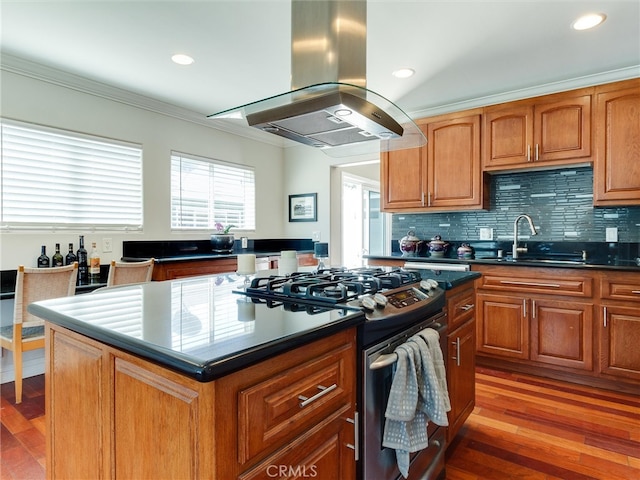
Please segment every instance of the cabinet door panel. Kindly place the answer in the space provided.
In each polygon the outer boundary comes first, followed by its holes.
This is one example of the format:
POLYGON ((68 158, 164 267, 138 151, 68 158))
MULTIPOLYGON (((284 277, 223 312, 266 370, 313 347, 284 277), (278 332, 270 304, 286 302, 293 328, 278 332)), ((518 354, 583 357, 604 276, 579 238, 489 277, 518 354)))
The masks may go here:
POLYGON ((523 106, 505 111, 489 112, 484 115, 484 167, 492 167, 525 164, 531 160, 530 151, 533 135, 533 117, 532 106, 523 106))
POLYGON ((593 305, 549 300, 534 300, 532 304, 531 339, 531 360, 590 371, 593 369, 593 332, 592 327, 593 305))
POLYGON ((448 347, 449 355, 447 372, 449 395, 451 402, 451 410, 448 414, 449 418, 449 426, 446 437, 451 441, 473 409, 475 404, 475 323, 472 319, 457 330, 448 335, 449 342, 448 347))
POLYGON ((449 206, 471 206, 480 205, 481 186, 480 143, 480 114, 472 116, 428 124, 427 128, 428 148, 428 207, 449 206))
POLYGON ((637 307, 606 306, 603 313, 605 317, 602 330, 601 345, 601 372, 608 374, 640 380, 640 333, 640 311, 637 307))
POLYGON ((383 185, 382 210, 423 207, 425 186, 422 181, 426 175, 426 168, 424 157, 423 148, 409 149, 383 153, 381 157, 381 178, 383 185))
POLYGON ((529 355, 529 335, 528 320, 526 315, 527 305, 527 300, 521 297, 501 295, 490 295, 478 294, 477 298, 479 306, 477 321, 477 350, 499 356, 528 359, 529 355))
POLYGON ((600 93, 596 96, 596 156, 594 164, 594 205, 640 205, 640 163, 638 159, 640 152, 640 82, 635 87, 600 93))
POLYGON ((534 161, 548 161, 572 158, 590 157, 591 153, 591 95, 586 95, 573 99, 563 100, 548 104, 535 106, 534 135, 535 152, 534 161))

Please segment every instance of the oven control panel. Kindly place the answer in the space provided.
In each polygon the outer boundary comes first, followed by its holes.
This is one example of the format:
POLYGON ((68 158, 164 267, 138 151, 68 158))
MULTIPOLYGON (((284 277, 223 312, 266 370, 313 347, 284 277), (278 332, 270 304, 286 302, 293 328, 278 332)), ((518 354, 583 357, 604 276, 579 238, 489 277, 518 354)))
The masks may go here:
POLYGON ((403 290, 387 296, 388 303, 399 309, 411 306, 424 300, 426 296, 417 290, 412 288, 403 290))

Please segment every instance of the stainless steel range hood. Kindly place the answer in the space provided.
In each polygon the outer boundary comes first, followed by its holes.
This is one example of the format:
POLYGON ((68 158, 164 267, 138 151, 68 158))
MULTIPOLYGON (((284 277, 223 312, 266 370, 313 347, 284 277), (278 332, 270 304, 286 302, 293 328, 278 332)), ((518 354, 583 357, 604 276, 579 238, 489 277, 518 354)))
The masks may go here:
POLYGON ((297 142, 319 148, 329 155, 339 157, 418 147, 427 143, 423 133, 401 109, 380 95, 366 89, 366 0, 292 0, 292 44, 291 48, 292 74, 291 90, 282 94, 210 115, 209 118, 245 121, 248 126, 297 142))

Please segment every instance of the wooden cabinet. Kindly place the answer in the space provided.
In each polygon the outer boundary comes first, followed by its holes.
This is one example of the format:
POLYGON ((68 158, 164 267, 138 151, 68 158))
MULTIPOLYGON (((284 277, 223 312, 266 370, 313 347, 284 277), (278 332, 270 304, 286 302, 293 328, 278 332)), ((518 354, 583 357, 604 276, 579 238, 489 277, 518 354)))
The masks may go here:
POLYGON ((514 266, 485 266, 473 265, 472 269, 484 275, 476 281, 477 293, 477 362, 484 365, 542 375, 567 381, 637 392, 640 385, 640 305, 640 273, 604 270, 538 268, 514 266))
POLYGON ((447 431, 447 441, 450 442, 456 435, 472 411, 475 405, 475 290, 472 282, 455 288, 447 292, 447 305, 449 328, 449 332, 447 336, 447 379, 451 408, 448 414, 449 425, 447 431))
POLYGON ((479 280, 477 346, 478 352, 496 356, 522 360, 587 371, 593 371, 593 303, 591 299, 593 290, 593 279, 582 275, 565 271, 534 269, 515 267, 490 267, 485 269, 483 277, 479 280))
POLYGON ((425 206, 424 195, 427 188, 426 183, 427 168, 426 163, 426 152, 424 147, 381 153, 380 171, 382 195, 381 202, 381 210, 389 212, 421 209, 425 206))
POLYGON ((225 461, 218 464, 215 478, 273 478, 273 466, 283 466, 312 472, 315 465, 318 478, 355 478, 355 451, 349 447, 354 445, 355 373, 355 335, 353 331, 345 331, 332 337, 267 361, 216 381, 216 403, 224 407, 224 416, 217 417, 214 429, 218 432, 218 451, 225 461))
POLYGON ((418 211, 462 209, 466 210, 487 208, 488 183, 481 170, 480 153, 481 140, 480 131, 480 111, 478 110, 420 120, 418 123, 427 138, 426 147, 383 153, 381 159, 382 211, 418 211))
POLYGON ((298 348, 212 382, 202 383, 59 327, 47 324, 47 471, 50 478, 149 478, 160 479, 243 478, 278 478, 291 476, 345 479, 354 479, 356 340, 355 329, 349 329, 298 348))
POLYGON ((527 299, 521 296, 485 294, 478 292, 477 297, 478 307, 477 320, 477 351, 495 356, 528 359, 529 355, 529 324, 526 309, 527 299))
POLYGON ((599 324, 599 333, 600 355, 599 370, 603 375, 640 380, 640 315, 640 274, 634 273, 618 274, 602 276, 601 281, 601 316, 599 324))
POLYGON ((237 271, 237 261, 236 257, 225 257, 227 258, 200 260, 190 260, 170 262, 160 262, 155 264, 152 276, 152 281, 162 281, 194 276, 233 272, 237 271))
POLYGON ((541 97, 535 99, 509 103, 485 108, 483 118, 483 168, 488 171, 516 169, 543 166, 591 162, 591 99, 592 88, 541 97))
POLYGON ((640 79, 633 80, 596 87, 595 102, 595 116, 594 202, 595 206, 620 205, 640 205, 640 79))

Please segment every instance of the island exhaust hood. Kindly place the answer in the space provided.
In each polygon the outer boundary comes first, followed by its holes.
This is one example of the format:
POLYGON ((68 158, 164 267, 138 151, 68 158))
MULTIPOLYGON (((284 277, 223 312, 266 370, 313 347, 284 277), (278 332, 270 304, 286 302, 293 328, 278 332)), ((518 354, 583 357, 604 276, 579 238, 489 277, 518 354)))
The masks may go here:
POLYGON ((422 146, 427 142, 423 133, 403 111, 390 101, 366 88, 366 0, 292 0, 291 91, 211 115, 207 118, 245 121, 248 126, 297 142, 321 149, 326 154, 337 157, 376 153, 422 146))

